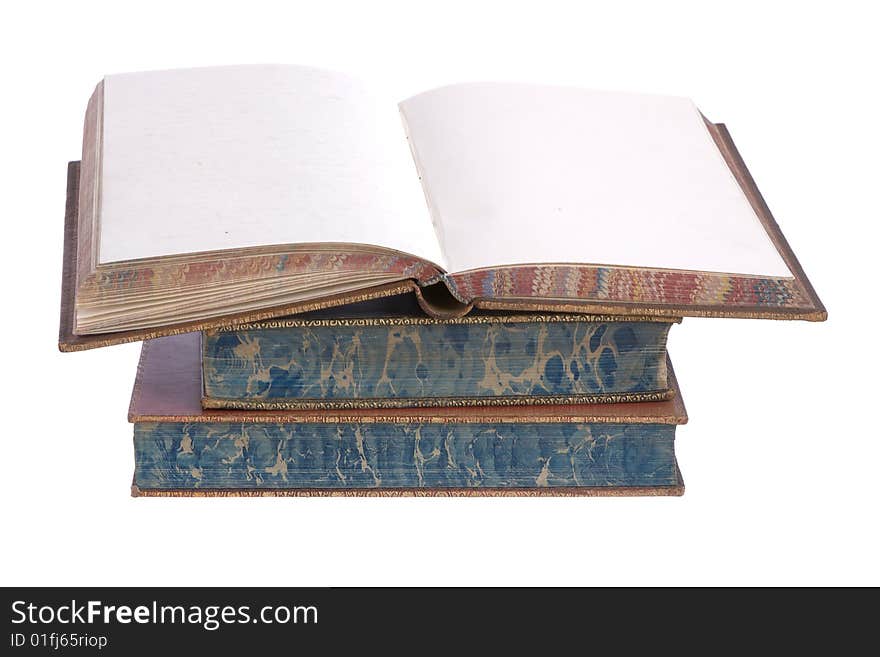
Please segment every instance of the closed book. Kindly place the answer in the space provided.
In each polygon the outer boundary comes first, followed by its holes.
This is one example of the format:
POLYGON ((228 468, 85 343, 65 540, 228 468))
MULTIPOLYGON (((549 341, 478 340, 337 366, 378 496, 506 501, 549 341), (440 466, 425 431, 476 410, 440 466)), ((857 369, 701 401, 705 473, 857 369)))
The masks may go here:
POLYGON ((671 322, 606 316, 478 312, 466 317, 445 320, 426 317, 410 294, 292 317, 205 331, 202 337, 203 407, 252 409, 367 408, 595 403, 662 400, 672 396, 667 380, 666 341, 671 322))
POLYGON ((501 407, 460 407, 335 410, 211 410, 201 408, 200 353, 197 333, 151 340, 144 345, 128 418, 134 423, 135 470, 134 495, 548 495, 677 495, 684 492, 674 453, 674 428, 688 419, 670 367, 668 384, 677 392, 671 400, 658 402, 501 407))

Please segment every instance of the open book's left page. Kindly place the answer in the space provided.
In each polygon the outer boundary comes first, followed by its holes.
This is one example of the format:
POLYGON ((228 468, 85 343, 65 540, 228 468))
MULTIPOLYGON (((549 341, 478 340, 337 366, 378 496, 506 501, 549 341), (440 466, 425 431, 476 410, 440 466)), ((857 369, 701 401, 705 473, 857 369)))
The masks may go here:
POLYGON ((377 97, 355 79, 336 73, 289 66, 240 66, 127 74, 106 77, 93 98, 86 126, 82 176, 87 194, 80 193, 80 267, 77 278, 76 333, 96 333, 162 325, 331 295, 410 278, 422 279, 435 273, 442 258, 394 100, 377 97))
POLYGON ((99 263, 235 248, 317 242, 362 243, 394 249, 437 262, 439 250, 393 98, 384 102, 355 79, 339 73, 289 66, 240 66, 114 75, 105 78, 99 263))

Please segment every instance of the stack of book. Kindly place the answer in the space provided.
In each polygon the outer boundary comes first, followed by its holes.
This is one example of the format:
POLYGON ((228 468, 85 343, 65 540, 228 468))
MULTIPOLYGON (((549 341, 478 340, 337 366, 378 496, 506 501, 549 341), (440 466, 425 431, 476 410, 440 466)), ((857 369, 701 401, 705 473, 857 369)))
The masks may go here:
POLYGON ((366 304, 330 312, 152 340, 144 348, 131 408, 136 454, 135 494, 225 493, 250 494, 416 493, 447 494, 675 494, 682 490, 673 450, 674 428, 687 418, 664 348, 670 323, 572 315, 479 314, 451 320, 426 319, 417 306, 402 316, 391 303, 366 304))
POLYGON ((668 331, 686 315, 822 320, 826 312, 758 193, 724 127, 707 123, 688 101, 523 85, 466 85, 431 91, 401 104, 406 138, 428 203, 428 217, 404 203, 413 181, 389 187, 401 172, 386 140, 392 138, 379 103, 348 77, 289 67, 238 67, 112 76, 100 83, 87 110, 82 162, 69 167, 60 346, 65 352, 145 339, 129 411, 134 428, 134 495, 678 495, 684 491, 674 452, 675 428, 688 419, 666 349, 668 331))

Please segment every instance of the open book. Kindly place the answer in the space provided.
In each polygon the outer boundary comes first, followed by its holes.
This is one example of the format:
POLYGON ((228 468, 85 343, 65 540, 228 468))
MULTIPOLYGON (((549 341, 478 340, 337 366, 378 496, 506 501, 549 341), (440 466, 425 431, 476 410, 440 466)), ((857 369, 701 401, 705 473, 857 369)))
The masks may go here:
POLYGON ((342 73, 275 65, 176 70, 108 76, 98 85, 88 106, 70 246, 68 280, 70 339, 108 333, 141 337, 283 314, 413 289, 427 312, 439 316, 461 315, 477 307, 675 316, 702 315, 823 319, 826 313, 760 197, 723 127, 708 123, 689 99, 522 84, 484 83, 453 85, 424 93, 397 104, 342 73))

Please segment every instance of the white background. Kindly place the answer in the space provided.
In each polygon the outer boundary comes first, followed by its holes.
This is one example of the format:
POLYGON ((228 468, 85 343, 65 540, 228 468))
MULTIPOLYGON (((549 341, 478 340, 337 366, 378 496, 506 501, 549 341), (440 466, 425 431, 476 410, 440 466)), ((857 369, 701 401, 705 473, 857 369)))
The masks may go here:
POLYGON ((12 585, 667 584, 880 584, 877 475, 880 452, 876 285, 878 202, 877 16, 869 16, 864 4, 738 3, 595 3, 443 3, 277 5, 239 1, 232 3, 15 3, 4 8, 0 37, 2 141, 0 210, 3 222, 2 442, 0 584, 12 585), (56 347, 66 163, 79 157, 83 111, 94 84, 106 73, 159 68, 252 62, 307 63, 386 79, 400 97, 447 82, 489 79, 536 81, 690 96, 710 119, 725 122, 794 249, 830 312, 826 323, 691 319, 672 329, 670 347, 692 421, 679 431, 677 449, 688 492, 681 499, 133 499, 128 496, 134 457, 126 411, 140 345, 127 345, 76 354, 58 354, 56 347))

